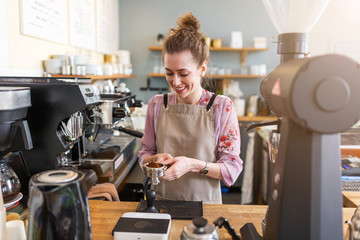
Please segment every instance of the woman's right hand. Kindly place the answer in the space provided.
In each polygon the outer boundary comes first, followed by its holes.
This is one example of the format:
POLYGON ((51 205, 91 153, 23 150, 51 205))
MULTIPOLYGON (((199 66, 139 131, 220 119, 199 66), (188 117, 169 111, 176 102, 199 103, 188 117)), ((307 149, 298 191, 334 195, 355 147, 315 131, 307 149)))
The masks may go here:
POLYGON ((158 153, 160 154, 151 155, 153 156, 148 156, 144 159, 144 163, 153 162, 162 162, 173 158, 170 154, 164 153, 158 153))

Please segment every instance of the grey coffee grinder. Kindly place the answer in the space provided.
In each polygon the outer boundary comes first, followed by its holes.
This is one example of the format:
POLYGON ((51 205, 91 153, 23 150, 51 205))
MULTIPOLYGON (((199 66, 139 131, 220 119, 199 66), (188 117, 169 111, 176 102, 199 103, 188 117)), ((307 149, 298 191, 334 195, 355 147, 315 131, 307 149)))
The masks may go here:
MULTIPOLYGON (((360 94, 360 68, 358 63, 346 57, 338 55, 326 55, 304 58, 308 51, 308 36, 311 26, 302 29, 296 28, 292 32, 288 33, 289 28, 285 28, 288 14, 282 14, 284 22, 279 22, 275 15, 294 4, 298 12, 304 11, 304 15, 315 16, 310 12, 304 10, 315 9, 320 15, 328 1, 298 1, 284 1, 289 5, 279 6, 279 2, 264 0, 265 5, 272 20, 279 32, 278 52, 281 56, 281 64, 261 82, 260 90, 262 95, 275 115, 281 118, 280 141, 278 156, 270 183, 269 202, 267 222, 264 234, 264 239, 308 239, 312 240, 343 239, 342 203, 340 159, 340 141, 339 132, 343 131, 355 124, 360 119, 360 94), (316 2, 325 5, 315 7, 316 2)), ((240 231, 243 239, 263 239, 257 234, 253 225, 249 223, 242 227, 240 231)), ((312 26, 318 18, 313 16, 312 26)), ((297 20, 307 22, 306 18, 297 20)), ((288 13, 296 14, 295 10, 288 13)))

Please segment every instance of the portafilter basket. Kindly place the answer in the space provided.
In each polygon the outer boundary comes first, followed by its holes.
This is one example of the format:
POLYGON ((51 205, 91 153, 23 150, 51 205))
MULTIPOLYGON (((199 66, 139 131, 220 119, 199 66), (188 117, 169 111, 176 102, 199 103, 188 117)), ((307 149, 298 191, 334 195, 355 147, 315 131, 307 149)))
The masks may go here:
POLYGON ((160 183, 159 177, 164 176, 164 173, 168 166, 162 163, 150 162, 149 163, 145 163, 143 166, 144 172, 145 170, 145 175, 150 178, 153 185, 156 185, 160 183))

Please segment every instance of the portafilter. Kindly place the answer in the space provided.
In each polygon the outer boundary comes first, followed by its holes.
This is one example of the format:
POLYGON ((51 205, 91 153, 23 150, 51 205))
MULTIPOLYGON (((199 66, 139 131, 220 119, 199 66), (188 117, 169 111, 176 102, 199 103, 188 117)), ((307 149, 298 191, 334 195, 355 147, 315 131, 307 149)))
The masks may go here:
POLYGON ((145 175, 150 178, 153 185, 156 185, 160 183, 159 177, 164 176, 164 173, 167 168, 168 167, 164 164, 163 163, 149 162, 150 163, 145 163, 143 166, 144 172, 145 170, 145 175))

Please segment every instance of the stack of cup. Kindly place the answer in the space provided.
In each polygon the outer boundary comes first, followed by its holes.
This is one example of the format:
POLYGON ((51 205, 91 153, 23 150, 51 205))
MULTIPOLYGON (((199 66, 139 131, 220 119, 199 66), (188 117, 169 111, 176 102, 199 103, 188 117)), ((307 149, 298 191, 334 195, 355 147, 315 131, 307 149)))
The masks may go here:
POLYGON ((127 50, 119 50, 117 53, 119 60, 119 73, 122 74, 131 75, 132 73, 132 65, 130 59, 130 52, 127 50))

